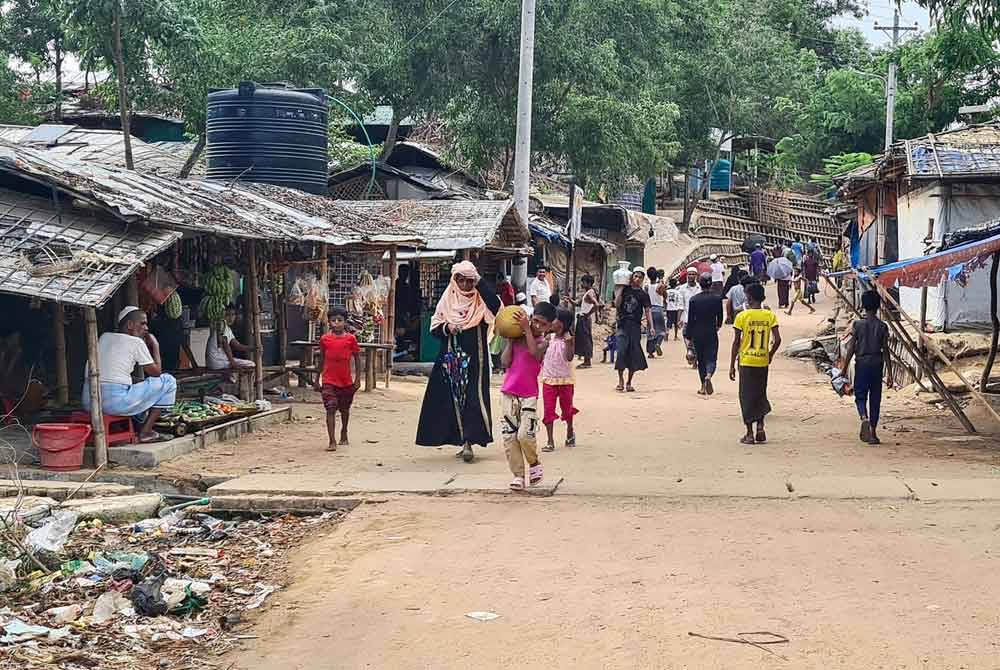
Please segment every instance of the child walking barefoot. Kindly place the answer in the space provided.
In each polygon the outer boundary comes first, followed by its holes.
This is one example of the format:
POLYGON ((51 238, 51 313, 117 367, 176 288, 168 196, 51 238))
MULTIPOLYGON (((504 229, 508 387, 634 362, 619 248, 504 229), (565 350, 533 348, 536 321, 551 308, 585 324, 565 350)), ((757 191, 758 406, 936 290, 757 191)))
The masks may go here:
POLYGON ((810 313, 816 313, 815 309, 808 301, 805 297, 805 280, 799 268, 795 268, 792 280, 792 285, 795 292, 794 296, 787 311, 787 315, 791 315, 797 303, 802 302, 810 311, 810 313))
POLYGON ((322 372, 314 387, 321 392, 326 414, 326 421, 329 441, 327 451, 337 451, 336 432, 336 417, 339 410, 342 423, 340 438, 340 446, 348 446, 348 427, 351 407, 355 393, 360 387, 360 378, 357 374, 352 379, 351 362, 353 358, 355 371, 361 371, 360 348, 354 335, 346 332, 346 322, 347 312, 340 308, 335 308, 330 311, 329 323, 332 330, 321 337, 319 345, 320 358, 319 367, 322 372))
POLYGON ((541 374, 544 412, 543 420, 547 433, 547 444, 542 450, 548 453, 555 450, 553 426, 558 417, 556 410, 557 401, 562 413, 562 419, 567 425, 566 447, 576 447, 573 417, 578 411, 573 405, 575 382, 574 371, 571 365, 574 355, 574 338, 571 334, 573 325, 573 312, 558 309, 543 361, 541 374))
POLYGON ((506 372, 501 390, 502 410, 502 437, 509 466, 514 477, 510 484, 511 490, 523 490, 525 486, 525 461, 527 465, 528 484, 533 485, 542 482, 543 470, 537 454, 537 418, 538 380, 547 345, 544 337, 556 315, 556 309, 549 301, 541 301, 535 307, 531 319, 521 310, 518 314, 518 322, 524 332, 523 336, 515 340, 507 340, 501 357, 506 372))

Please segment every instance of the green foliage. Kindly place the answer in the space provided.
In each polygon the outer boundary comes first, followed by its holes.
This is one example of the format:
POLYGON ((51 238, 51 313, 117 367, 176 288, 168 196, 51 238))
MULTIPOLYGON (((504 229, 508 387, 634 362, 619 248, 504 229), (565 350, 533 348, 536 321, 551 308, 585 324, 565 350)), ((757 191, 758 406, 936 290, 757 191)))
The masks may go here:
POLYGON ((952 26, 977 27, 988 38, 995 39, 1000 37, 1000 4, 995 0, 917 0, 918 4, 930 10, 932 16, 938 21, 952 26))
POLYGON ((34 125, 42 121, 36 112, 39 97, 43 97, 45 89, 26 80, 5 64, 0 67, 0 123, 19 125, 34 125))
POLYGON ((373 149, 377 158, 381 147, 377 145, 370 149, 367 145, 359 144, 344 130, 340 118, 332 119, 329 126, 328 137, 329 157, 330 163, 334 165, 336 169, 350 169, 361 163, 369 162, 372 158, 371 154, 373 149))
POLYGON ((871 153, 858 152, 834 155, 823 160, 824 170, 820 173, 811 174, 810 182, 829 188, 833 186, 833 177, 872 163, 874 159, 871 153))

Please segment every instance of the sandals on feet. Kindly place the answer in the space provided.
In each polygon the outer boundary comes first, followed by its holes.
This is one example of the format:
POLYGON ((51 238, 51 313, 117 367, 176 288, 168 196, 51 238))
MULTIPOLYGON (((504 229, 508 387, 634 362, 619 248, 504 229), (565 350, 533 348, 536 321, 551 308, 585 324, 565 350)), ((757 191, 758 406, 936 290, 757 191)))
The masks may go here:
POLYGON ((533 486, 539 484, 543 479, 543 469, 541 463, 537 464, 529 468, 529 483, 533 486))
POLYGON ((620 385, 617 385, 615 390, 620 393, 623 392, 624 392, 625 388, 623 385, 619 384, 620 385))
POLYGON ((764 430, 760 428, 756 432, 755 439, 757 443, 766 443, 767 439, 766 434, 764 430))
POLYGON ((714 395, 714 388, 711 379, 706 379, 704 385, 705 391, 707 395, 714 395))
POLYGON ((750 445, 755 444, 755 440, 753 436, 749 435, 745 435, 740 439, 740 443, 743 444, 750 445))
POLYGON ((625 389, 626 392, 635 392, 635 388, 631 385, 627 385, 625 389))
POLYGON ((475 457, 471 445, 466 445, 468 446, 464 447, 461 453, 462 460, 466 463, 472 463, 475 457))
POLYGON ((554 452, 555 450, 555 445, 551 443, 550 443, 541 448, 543 452, 554 452))
POLYGON ((525 486, 523 477, 514 477, 510 483, 509 488, 514 491, 519 491, 524 490, 525 486))
POLYGON ((568 448, 572 448, 576 447, 576 441, 575 434, 574 436, 568 437, 567 438, 565 443, 565 447, 568 448))
POLYGON ((871 425, 868 419, 863 419, 861 425, 859 438, 866 443, 870 443, 872 438, 872 432, 871 425))

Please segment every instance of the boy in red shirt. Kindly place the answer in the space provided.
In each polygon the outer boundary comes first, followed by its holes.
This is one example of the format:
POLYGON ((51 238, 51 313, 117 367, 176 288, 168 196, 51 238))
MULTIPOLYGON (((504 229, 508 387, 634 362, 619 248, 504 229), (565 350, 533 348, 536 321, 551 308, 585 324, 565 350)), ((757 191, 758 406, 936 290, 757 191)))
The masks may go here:
POLYGON ((354 335, 345 331, 347 312, 341 308, 335 308, 330 311, 329 320, 331 331, 321 336, 319 344, 321 376, 314 387, 321 392, 325 409, 329 443, 326 451, 336 451, 336 412, 340 412, 342 423, 339 445, 348 447, 348 426, 351 407, 355 393, 360 387, 360 376, 352 378, 351 359, 353 358, 355 371, 359 372, 361 368, 360 348, 354 335))

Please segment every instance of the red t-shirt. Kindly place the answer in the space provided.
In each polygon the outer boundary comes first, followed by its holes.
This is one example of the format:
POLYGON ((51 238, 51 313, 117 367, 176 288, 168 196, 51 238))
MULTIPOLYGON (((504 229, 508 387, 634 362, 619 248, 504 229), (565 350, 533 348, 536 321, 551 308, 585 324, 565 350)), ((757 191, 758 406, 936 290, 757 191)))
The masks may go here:
POLYGON ((360 352, 360 348, 355 336, 349 332, 339 336, 332 333, 326 333, 321 338, 319 343, 323 358, 322 384, 340 387, 348 387, 354 384, 351 372, 350 363, 353 354, 360 352))

